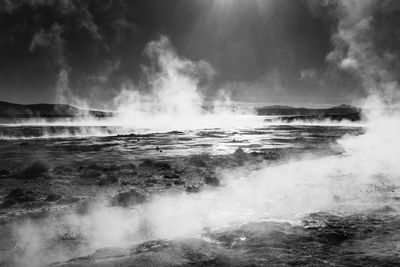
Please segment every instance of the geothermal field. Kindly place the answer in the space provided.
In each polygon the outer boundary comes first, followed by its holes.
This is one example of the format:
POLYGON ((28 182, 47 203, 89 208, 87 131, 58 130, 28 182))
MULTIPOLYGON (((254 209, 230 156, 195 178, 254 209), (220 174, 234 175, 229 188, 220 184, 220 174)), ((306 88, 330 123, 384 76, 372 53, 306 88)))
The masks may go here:
POLYGON ((189 266, 338 265, 396 265, 399 235, 399 160, 397 117, 386 118, 379 123, 346 120, 336 121, 330 120, 316 121, 292 120, 286 123, 285 116, 229 115, 199 115, 198 120, 218 121, 223 117, 227 127, 207 127, 172 130, 135 129, 131 126, 112 126, 113 118, 92 121, 89 127, 72 121, 45 122, 32 119, 17 123, 5 123, 1 125, 0 158, 1 210, 0 214, 1 266, 189 266))
POLYGON ((87 266, 400 266, 400 33, 400 6, 398 1, 386 0, 209 0, 84 1, 70 0, 0 1, 0 168, 0 267, 87 266))

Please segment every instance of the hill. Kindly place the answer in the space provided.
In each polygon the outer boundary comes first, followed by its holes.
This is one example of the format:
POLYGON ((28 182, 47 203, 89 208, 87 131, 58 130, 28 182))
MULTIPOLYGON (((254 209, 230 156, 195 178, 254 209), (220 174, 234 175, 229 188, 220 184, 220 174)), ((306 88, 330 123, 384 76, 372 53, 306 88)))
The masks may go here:
POLYGON ((105 117, 109 117, 113 115, 111 112, 107 112, 94 110, 90 110, 78 108, 70 105, 62 104, 31 104, 29 105, 17 104, 0 101, 0 118, 69 118, 91 116, 101 118, 105 117))
POLYGON ((334 106, 330 108, 323 109, 319 108, 299 108, 287 106, 267 106, 256 109, 258 115, 283 116, 284 121, 301 120, 327 119, 337 120, 341 120, 346 119, 353 121, 357 121, 361 119, 361 109, 345 104, 343 104, 338 106, 334 106))

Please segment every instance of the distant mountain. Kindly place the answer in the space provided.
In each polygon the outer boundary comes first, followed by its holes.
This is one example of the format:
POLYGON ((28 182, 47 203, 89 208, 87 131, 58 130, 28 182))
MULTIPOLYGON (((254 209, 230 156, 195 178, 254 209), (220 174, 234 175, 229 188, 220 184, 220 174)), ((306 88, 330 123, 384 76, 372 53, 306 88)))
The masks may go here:
MULTIPOLYGON (((100 118, 110 117, 115 114, 112 112, 108 112, 78 108, 70 105, 62 104, 34 104, 26 105, 4 102, 0 101, 0 118, 9 118, 13 119, 26 118, 73 118, 89 116, 100 118)), ((342 105, 324 109, 301 108, 277 105, 256 108, 257 115, 271 115, 280 116, 282 120, 288 121, 297 120, 303 120, 324 119, 328 118, 334 120, 340 120, 347 119, 353 121, 357 121, 361 119, 361 109, 348 105, 342 105)))
POLYGON ((94 110, 88 110, 75 107, 70 105, 62 104, 33 104, 27 105, 17 104, 5 102, 0 101, 0 118, 69 118, 89 116, 98 117, 98 118, 109 117, 113 115, 112 112, 106 112, 94 110))
POLYGON ((259 115, 282 116, 284 120, 288 121, 297 120, 303 120, 326 119, 339 120, 347 119, 353 121, 357 121, 361 119, 361 109, 345 104, 343 104, 338 106, 334 106, 330 108, 323 109, 311 108, 298 108, 286 106, 267 106, 259 108, 256 108, 257 114, 259 115))

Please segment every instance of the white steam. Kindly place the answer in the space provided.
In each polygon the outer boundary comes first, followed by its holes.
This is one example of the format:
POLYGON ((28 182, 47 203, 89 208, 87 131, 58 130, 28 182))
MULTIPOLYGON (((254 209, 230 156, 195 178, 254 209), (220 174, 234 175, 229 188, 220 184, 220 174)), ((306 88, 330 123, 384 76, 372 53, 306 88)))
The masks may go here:
POLYGON ((67 229, 78 235, 84 236, 87 243, 80 253, 87 253, 103 247, 116 246, 121 247, 139 243, 148 240, 164 238, 173 239, 200 235, 205 232, 229 226, 261 221, 285 221, 295 224, 300 223, 303 217, 309 213, 319 211, 346 214, 380 208, 385 205, 400 208, 392 198, 395 194, 394 190, 400 185, 400 167, 398 163, 400 159, 400 142, 398 138, 400 131, 400 123, 397 116, 387 117, 378 124, 372 126, 366 135, 355 137, 346 137, 340 142, 346 152, 340 156, 315 157, 311 155, 302 159, 265 165, 257 170, 246 169, 226 170, 221 174, 222 187, 216 189, 206 188, 201 192, 196 194, 181 193, 156 195, 149 201, 129 209, 108 207, 106 203, 96 205, 85 215, 71 214, 57 220, 38 224, 27 224, 17 229, 20 244, 26 248, 26 259, 29 260, 32 255, 41 255, 45 258, 56 255, 58 260, 69 258, 64 254, 53 253, 47 246, 49 240, 55 239, 67 229))
MULTIPOLYGON (((47 121, 40 119, 28 120, 14 124, 20 126, 28 125, 43 126, 105 126, 135 129, 135 133, 140 132, 161 132, 165 131, 231 127, 236 128, 261 126, 260 119, 248 117, 255 114, 253 107, 232 102, 226 92, 219 90, 215 99, 211 101, 207 100, 204 94, 215 73, 214 69, 206 62, 201 60, 197 62, 178 56, 167 37, 162 35, 158 40, 150 42, 146 47, 144 52, 151 63, 147 66, 143 66, 143 75, 139 82, 126 82, 121 85, 120 93, 114 98, 109 109, 114 111, 114 116, 105 118, 96 118, 84 111, 75 119, 62 119, 47 121)), ((69 85, 69 72, 67 67, 62 67, 58 75, 57 82, 57 96, 59 101, 88 109, 90 102, 75 95, 69 85)), ((53 48, 58 65, 66 65, 63 50, 63 43, 60 37, 61 31, 56 34, 40 34, 31 45, 33 50, 38 46, 48 47, 48 43, 44 37, 58 40, 57 46, 53 48)), ((97 133, 91 131, 90 136, 103 136, 102 130, 97 133)), ((52 133, 46 134, 42 137, 51 137, 52 133)), ((128 132, 124 131, 116 134, 125 134, 128 132)), ((5 123, 1 126, 10 126, 5 123)))
MULTIPOLYGON (((57 221, 49 221, 45 224, 27 224, 17 229, 20 242, 26 249, 22 261, 49 255, 57 255, 59 259, 67 259, 69 255, 54 253, 46 245, 45 239, 53 239, 65 225, 75 233, 83 235, 88 242, 81 253, 109 246, 125 246, 151 239, 165 238, 172 239, 200 235, 206 231, 256 221, 275 220, 299 223, 303 216, 311 212, 320 211, 346 214, 366 211, 388 205, 400 210, 400 205, 393 200, 400 183, 400 116, 394 96, 398 91, 396 82, 392 80, 384 58, 376 54, 368 32, 375 1, 339 1, 343 9, 335 38, 342 40, 330 56, 342 68, 353 71, 359 76, 367 90, 373 94, 363 103, 369 111, 367 115, 369 121, 366 134, 356 137, 345 137, 340 142, 345 152, 341 155, 322 157, 310 156, 306 158, 265 165, 259 170, 226 170, 221 174, 222 186, 216 189, 207 188, 198 194, 177 193, 153 196, 152 200, 129 209, 112 208, 100 203, 84 215, 71 214, 57 221), (47 235, 42 235, 44 228, 47 235)), ((203 127, 223 127, 236 122, 230 112, 222 112, 218 115, 205 113, 201 108, 204 100, 199 90, 198 64, 180 58, 171 50, 167 39, 163 38, 158 42, 152 42, 146 50, 159 68, 150 80, 151 94, 143 94, 136 91, 125 91, 117 101, 121 104, 119 120, 142 128, 159 127, 169 128, 192 127, 199 124, 203 127)))
POLYGON ((118 115, 116 120, 124 125, 133 125, 139 128, 146 128, 160 130, 167 130, 210 128, 239 125, 244 120, 237 117, 244 113, 251 114, 250 110, 236 110, 240 107, 234 107, 225 95, 212 103, 206 101, 203 93, 205 89, 200 85, 212 79, 215 70, 205 61, 194 62, 178 56, 172 47, 167 37, 163 36, 159 40, 150 42, 144 51, 152 63, 150 67, 145 68, 145 80, 142 86, 129 86, 123 89, 120 95, 115 99, 118 115))

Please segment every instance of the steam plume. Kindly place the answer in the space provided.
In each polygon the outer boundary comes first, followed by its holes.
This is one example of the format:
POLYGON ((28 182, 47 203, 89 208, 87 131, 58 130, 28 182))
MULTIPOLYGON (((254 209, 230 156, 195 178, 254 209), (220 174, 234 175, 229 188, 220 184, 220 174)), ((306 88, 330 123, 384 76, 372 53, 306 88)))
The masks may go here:
MULTIPOLYGON (((396 109, 398 88, 394 73, 390 71, 391 57, 378 52, 372 38, 373 17, 382 6, 376 1, 338 1, 338 28, 333 38, 335 49, 326 57, 339 67, 358 76, 370 96, 364 103, 371 123, 365 135, 357 137, 346 137, 340 142, 345 151, 344 155, 319 158, 312 157, 266 166, 258 170, 225 171, 221 178, 223 186, 216 190, 207 189, 200 193, 191 195, 184 193, 155 196, 148 202, 129 209, 113 208, 100 204, 85 215, 72 214, 63 218, 62 222, 78 233, 86 233, 88 241, 86 251, 108 246, 124 246, 150 239, 165 238, 172 239, 203 234, 206 230, 264 220, 282 220, 297 224, 308 212, 321 211, 341 213, 351 213, 374 209, 387 204, 396 205, 391 199, 389 193, 373 189, 400 186, 399 148, 400 116, 396 109)), ((120 118, 145 127, 160 125, 172 117, 177 121, 173 126, 179 128, 180 123, 188 124, 184 117, 201 122, 202 118, 209 118, 201 109, 203 98, 198 90, 199 78, 197 74, 199 70, 207 72, 211 68, 178 57, 171 49, 168 40, 164 37, 157 42, 151 42, 146 51, 157 67, 148 71, 153 75, 149 82, 152 89, 150 95, 127 89, 116 101, 121 104, 120 112, 130 116, 120 118)), ((28 262, 31 257, 52 252, 42 245, 43 238, 38 234, 44 229, 42 225, 28 224, 17 229, 21 243, 26 245, 27 251, 22 259, 28 262)), ((48 235, 44 238, 53 239, 61 225, 56 222, 48 222, 46 228, 48 235)), ((58 255, 62 260, 67 255, 58 255)), ((215 120, 217 126, 222 121, 215 120)))

